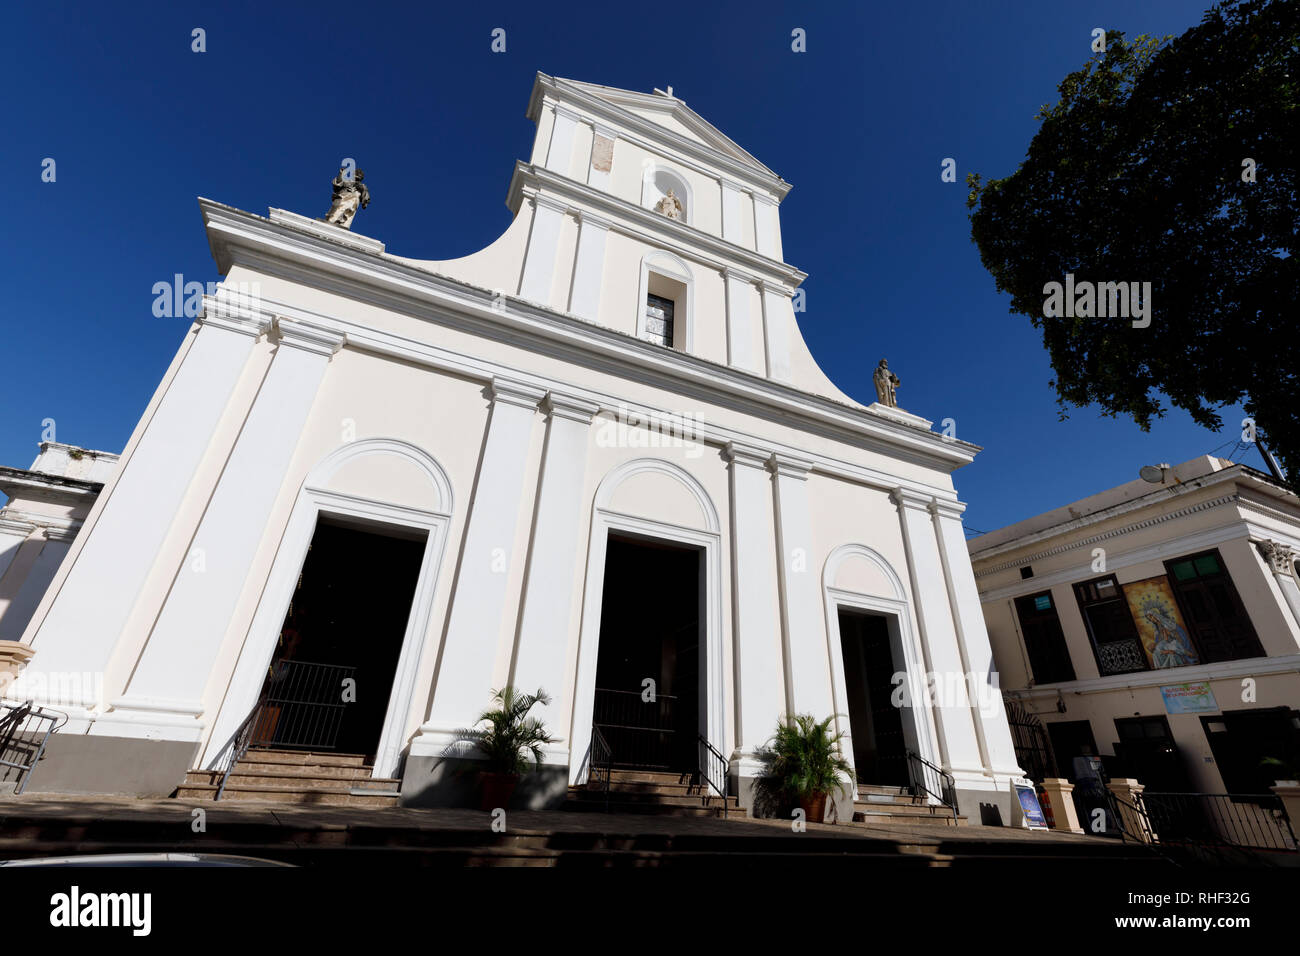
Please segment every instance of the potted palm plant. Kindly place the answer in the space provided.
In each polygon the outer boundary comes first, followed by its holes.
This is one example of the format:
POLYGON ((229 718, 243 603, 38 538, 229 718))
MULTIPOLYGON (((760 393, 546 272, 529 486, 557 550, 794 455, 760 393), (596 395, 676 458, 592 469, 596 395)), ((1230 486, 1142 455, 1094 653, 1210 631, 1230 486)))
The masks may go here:
POLYGON ((479 775, 481 791, 480 809, 487 810, 507 806, 522 776, 542 761, 542 745, 556 742, 546 732, 541 720, 527 715, 536 704, 549 705, 551 700, 540 687, 536 694, 523 694, 509 685, 492 693, 496 705, 480 714, 477 723, 484 726, 461 731, 458 736, 460 740, 474 744, 485 759, 479 775))
POLYGON ((799 803, 808 822, 819 823, 824 821, 827 797, 839 787, 843 778, 853 780, 853 770, 841 754, 839 747, 843 734, 831 734, 832 716, 818 723, 811 714, 786 716, 778 726, 768 753, 768 771, 782 791, 799 803))

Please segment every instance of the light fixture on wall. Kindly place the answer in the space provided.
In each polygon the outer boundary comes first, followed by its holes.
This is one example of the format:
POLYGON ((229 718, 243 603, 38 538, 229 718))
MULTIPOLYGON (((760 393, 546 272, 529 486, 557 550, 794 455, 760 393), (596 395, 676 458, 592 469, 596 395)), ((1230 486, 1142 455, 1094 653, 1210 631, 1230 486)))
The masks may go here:
POLYGON ((1144 481, 1155 484, 1163 484, 1165 480, 1167 471, 1172 467, 1167 463, 1162 463, 1158 465, 1145 465, 1139 471, 1139 475, 1144 481))

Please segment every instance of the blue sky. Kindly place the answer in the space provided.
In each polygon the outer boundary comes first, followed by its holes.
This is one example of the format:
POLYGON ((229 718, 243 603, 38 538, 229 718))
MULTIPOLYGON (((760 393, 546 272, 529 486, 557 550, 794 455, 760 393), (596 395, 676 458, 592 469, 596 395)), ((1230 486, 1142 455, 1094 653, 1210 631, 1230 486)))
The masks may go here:
MULTIPOLYGON (((1198 22, 1208 0, 980 2, 832 4, 445 4, 241 3, 21 4, 5 13, 10 51, 0 62, 8 109, 0 153, 9 175, 0 260, 6 295, 0 313, 0 464, 26 467, 36 453, 44 419, 55 419, 58 441, 119 452, 186 331, 186 321, 152 316, 152 285, 177 273, 203 282, 218 279, 194 200, 201 195, 265 215, 268 205, 323 216, 341 157, 357 157, 374 200, 354 226, 398 255, 438 259, 463 256, 490 243, 509 223, 504 201, 513 162, 528 156, 534 127, 523 115, 535 71, 642 91, 665 86, 795 186, 781 208, 786 260, 809 273, 802 331, 821 367, 851 396, 872 401, 871 371, 883 355, 901 377, 900 405, 937 422, 954 418, 957 436, 987 449, 955 478, 971 528, 987 531, 1134 478, 1142 463, 1182 461, 1235 441, 1242 412, 1227 408, 1223 433, 1209 433, 1175 410, 1148 432, 1085 408, 1058 422, 1046 352, 1027 318, 1009 314, 968 235, 964 174, 1007 175, 1019 162, 1060 79, 1086 61, 1093 27, 1176 35, 1198 22), (940 162, 956 158, 959 183, 941 183, 940 162), (491 31, 506 29, 506 53, 490 52, 491 31), (795 27, 807 30, 807 53, 790 51, 795 27), (191 52, 191 29, 205 29, 207 52, 191 52), (56 182, 40 181, 45 157, 56 159, 56 182)), ((1236 458, 1263 468, 1253 448, 1236 458)))

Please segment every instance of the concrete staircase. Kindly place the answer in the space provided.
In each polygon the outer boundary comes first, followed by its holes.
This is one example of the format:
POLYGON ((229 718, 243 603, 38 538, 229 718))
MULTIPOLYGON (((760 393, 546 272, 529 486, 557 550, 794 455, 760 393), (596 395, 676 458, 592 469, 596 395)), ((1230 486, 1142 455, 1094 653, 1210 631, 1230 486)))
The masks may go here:
MULTIPOLYGON (((692 782, 694 775, 689 773, 622 770, 611 770, 607 810, 617 813, 642 813, 681 816, 722 817, 726 813, 740 813, 736 797, 730 795, 725 802, 715 791, 692 782)), ((570 787, 563 809, 577 811, 602 811, 606 809, 605 791, 588 786, 570 787)))
MULTIPOLYGON (((234 767, 222 796, 222 801, 255 801, 299 805, 368 807, 381 808, 397 806, 400 780, 371 777, 372 767, 367 765, 363 755, 251 749, 234 767)), ((179 800, 214 800, 223 775, 218 771, 191 770, 174 795, 179 800)))
POLYGON ((967 818, 963 816, 954 817, 950 808, 940 805, 930 805, 925 798, 914 796, 906 787, 858 784, 859 797, 854 803, 853 822, 874 825, 905 824, 925 824, 941 826, 966 825, 967 818))

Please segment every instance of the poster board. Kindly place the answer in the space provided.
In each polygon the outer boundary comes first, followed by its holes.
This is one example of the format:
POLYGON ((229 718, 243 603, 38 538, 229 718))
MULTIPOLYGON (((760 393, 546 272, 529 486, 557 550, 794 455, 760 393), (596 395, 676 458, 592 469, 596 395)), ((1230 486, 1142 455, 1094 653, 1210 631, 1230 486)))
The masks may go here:
POLYGON ((1035 829, 1048 830, 1049 828, 1035 789, 1032 785, 1012 782, 1013 797, 1012 808, 1013 816, 1018 815, 1020 819, 1018 825, 1028 829, 1035 829))

